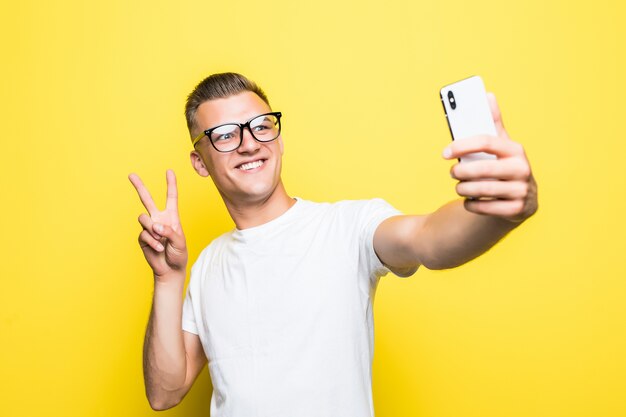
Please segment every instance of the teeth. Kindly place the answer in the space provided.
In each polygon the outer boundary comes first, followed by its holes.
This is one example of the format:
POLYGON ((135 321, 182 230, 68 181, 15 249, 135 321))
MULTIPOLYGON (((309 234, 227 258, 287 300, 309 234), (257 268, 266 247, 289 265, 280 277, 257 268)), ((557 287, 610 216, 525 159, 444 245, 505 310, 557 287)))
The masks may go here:
POLYGON ((257 161, 251 162, 244 164, 242 164, 239 168, 243 170, 248 170, 260 167, 263 163, 263 161, 259 160, 257 161))

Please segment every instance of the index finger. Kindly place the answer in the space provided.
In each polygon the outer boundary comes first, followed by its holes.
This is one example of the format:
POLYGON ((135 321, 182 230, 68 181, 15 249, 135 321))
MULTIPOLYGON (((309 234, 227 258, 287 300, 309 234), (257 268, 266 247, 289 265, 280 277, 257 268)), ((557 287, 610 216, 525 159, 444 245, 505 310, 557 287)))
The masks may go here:
POLYGON ((132 173, 128 177, 130 181, 136 190, 139 196, 142 203, 147 210, 150 215, 153 215, 158 210, 149 192, 137 174, 132 173))
POLYGON ((166 174, 167 186, 167 190, 166 209, 172 209, 178 212, 177 187, 176 178, 175 174, 173 170, 167 170, 166 174))

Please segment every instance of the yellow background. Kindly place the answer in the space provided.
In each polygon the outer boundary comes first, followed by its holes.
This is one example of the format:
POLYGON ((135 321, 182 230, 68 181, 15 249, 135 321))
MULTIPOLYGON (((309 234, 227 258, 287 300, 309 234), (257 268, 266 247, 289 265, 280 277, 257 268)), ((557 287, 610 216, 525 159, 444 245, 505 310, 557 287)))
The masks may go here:
MULTIPOLYGON (((141 345, 151 301, 152 277, 135 240, 140 229, 136 219, 143 209, 126 176, 139 172, 160 205, 164 204, 166 167, 175 169, 179 180, 181 213, 192 261, 210 240, 233 226, 211 182, 194 174, 188 161, 189 143, 183 115, 184 98, 202 78, 213 72, 238 71, 257 81, 267 91, 274 109, 283 111, 285 153, 283 177, 290 194, 313 200, 383 197, 406 213, 427 213, 454 197, 454 183, 440 154, 450 139, 438 94, 440 86, 477 73, 497 95, 511 137, 524 144, 540 188, 540 209, 537 215, 484 256, 460 268, 442 272, 422 270, 410 279, 383 278, 376 297, 376 349, 374 365, 374 397, 377 417, 416 416, 431 417, 626 416, 626 284, 624 238, 626 139, 624 133, 626 13, 621 1, 523 1, 322 1, 212 2, 130 1, 88 2, 74 1, 4 2, 0 9, 1 169, 0 414, 4 416, 152 416, 143 392, 141 345)), ((211 385, 206 369, 184 402, 164 416, 207 416, 211 385)))

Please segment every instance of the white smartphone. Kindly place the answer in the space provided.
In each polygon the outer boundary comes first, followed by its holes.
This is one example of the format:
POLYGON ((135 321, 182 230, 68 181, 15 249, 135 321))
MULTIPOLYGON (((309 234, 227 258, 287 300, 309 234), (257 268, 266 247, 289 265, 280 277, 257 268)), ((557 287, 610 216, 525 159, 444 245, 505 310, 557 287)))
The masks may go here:
MULTIPOLYGON (((483 81, 479 76, 474 76, 443 87, 440 91, 440 95, 453 141, 462 140, 469 137, 484 134, 495 136, 497 135, 483 81)), ((460 162, 466 162, 484 159, 498 159, 495 155, 482 152, 477 152, 462 157, 460 162)))

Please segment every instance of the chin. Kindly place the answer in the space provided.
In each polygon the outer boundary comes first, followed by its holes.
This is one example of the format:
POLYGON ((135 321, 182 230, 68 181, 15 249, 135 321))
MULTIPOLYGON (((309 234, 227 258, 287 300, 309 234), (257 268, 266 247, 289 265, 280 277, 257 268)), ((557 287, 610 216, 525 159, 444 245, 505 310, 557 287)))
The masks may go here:
POLYGON ((235 204, 239 202, 246 203, 257 203, 267 201, 275 192, 280 184, 280 173, 275 171, 275 167, 272 169, 253 174, 233 175, 228 177, 228 180, 223 182, 221 187, 214 181, 223 199, 235 204))
POLYGON ((244 181, 240 183, 240 187, 237 193, 243 199, 247 201, 263 201, 269 199, 278 187, 280 180, 276 180, 275 178, 269 178, 261 176, 255 178, 249 178, 248 181, 244 181))
POLYGON ((235 204, 240 203, 256 203, 265 201, 271 197, 277 187, 269 184, 259 182, 255 184, 241 184, 242 186, 235 189, 222 188, 218 187, 218 190, 224 200, 235 204))
POLYGON ((259 184, 258 186, 252 187, 244 191, 243 195, 246 200, 251 201, 260 202, 269 199, 274 192, 277 187, 269 187, 265 185, 259 184))

